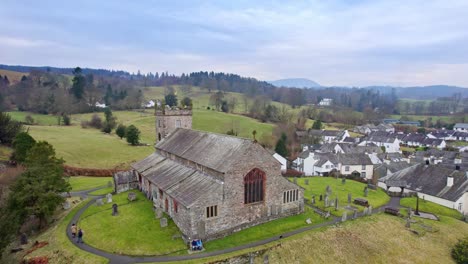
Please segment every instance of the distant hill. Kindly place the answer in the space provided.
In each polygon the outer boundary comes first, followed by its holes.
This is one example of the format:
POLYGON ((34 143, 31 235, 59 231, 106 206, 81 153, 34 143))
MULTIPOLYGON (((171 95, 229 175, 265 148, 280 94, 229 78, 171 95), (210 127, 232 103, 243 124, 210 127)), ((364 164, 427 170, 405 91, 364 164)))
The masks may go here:
POLYGON ((455 93, 461 93, 463 97, 468 97, 468 88, 459 87, 455 86, 441 85, 433 85, 431 86, 426 86, 404 87, 378 86, 374 86, 364 87, 362 88, 368 89, 377 90, 383 93, 390 93, 392 89, 395 89, 396 93, 399 98, 418 99, 424 100, 435 99, 439 97, 446 97, 451 96, 455 93))
POLYGON ((8 80, 12 83, 14 83, 19 82, 24 75, 28 76, 28 73, 13 71, 8 70, 0 69, 0 76, 7 76, 8 80))
POLYGON ((291 78, 287 79, 283 79, 274 81, 269 81, 269 83, 277 87, 285 87, 304 88, 321 88, 322 86, 316 82, 313 81, 308 79, 302 78, 291 78))

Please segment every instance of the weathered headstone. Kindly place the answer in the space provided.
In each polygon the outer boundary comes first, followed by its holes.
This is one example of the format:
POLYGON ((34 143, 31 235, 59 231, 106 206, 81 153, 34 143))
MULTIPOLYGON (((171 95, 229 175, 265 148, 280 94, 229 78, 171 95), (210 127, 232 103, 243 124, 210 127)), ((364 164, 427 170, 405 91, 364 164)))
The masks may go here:
POLYGON ((307 224, 311 224, 312 222, 310 218, 307 218, 306 221, 307 224))
POLYGON ((412 216, 412 210, 410 207, 408 208, 407 209, 408 218, 411 218, 412 216))
POLYGON ((311 201, 312 205, 315 205, 315 201, 316 203, 315 199, 315 195, 312 195, 312 197, 311 201))
POLYGON ((335 200, 332 199, 329 204, 329 206, 334 207, 335 205, 335 200))
POLYGON ((328 195, 325 195, 324 204, 325 207, 328 207, 329 205, 329 200, 328 195))
POLYGON ((341 221, 344 222, 347 220, 347 211, 344 211, 342 217, 341 221))
POLYGON ((71 205, 69 201, 67 199, 63 204, 63 209, 66 210, 70 209, 71 205))
POLYGON ((113 185, 114 184, 110 181, 107 182, 107 187, 112 187, 113 185))
POLYGON ((254 264, 255 257, 254 254, 250 253, 249 254, 249 264, 254 264))
POLYGON ((339 204, 338 199, 337 197, 335 200, 335 209, 337 212, 338 208, 338 202, 339 204))
POLYGON ((367 185, 364 189, 364 197, 367 197, 368 195, 368 189, 367 185))
POLYGON ((103 201, 102 198, 100 198, 96 200, 96 205, 98 206, 102 206, 103 205, 103 201))
POLYGON ((114 216, 118 215, 118 205, 114 203, 112 206, 112 216, 114 216))
POLYGON ((342 179, 342 184, 344 185, 346 182, 346 178, 344 176, 342 179))
POLYGON ((322 201, 323 199, 322 193, 319 198, 319 201, 322 201))
POLYGON ((20 236, 20 241, 21 245, 25 245, 28 244, 28 238, 26 234, 27 233, 22 233, 20 236))
POLYGON ((368 215, 371 215, 372 214, 372 210, 373 210, 372 206, 369 206, 368 211, 368 215))
POLYGON ((263 262, 265 264, 269 264, 269 256, 268 255, 264 255, 263 262))
POLYGON ((331 188, 328 184, 326 187, 326 193, 329 194, 331 193, 331 188))
POLYGON ((407 218, 406 221, 405 227, 408 228, 412 227, 411 226, 411 223, 410 218, 407 218))
POLYGON ((132 192, 129 192, 128 195, 128 199, 129 201, 133 201, 136 200, 136 193, 132 192))
POLYGON ((348 205, 350 205, 352 201, 352 194, 350 193, 348 193, 348 205))
POLYGON ((163 216, 163 210, 160 208, 156 208, 155 212, 155 216, 158 220, 159 219, 163 216))
POLYGON ((368 209, 369 208, 365 207, 363 212, 363 216, 366 216, 368 213, 368 209))
POLYGON ((106 196, 107 200, 107 203, 112 203, 113 202, 112 198, 112 194, 110 193, 109 192, 106 196))
POLYGON ((330 215, 330 211, 327 211, 326 216, 325 214, 325 218, 329 218, 331 214, 330 215))
POLYGON ((295 177, 294 176, 293 181, 296 185, 297 183, 297 178, 295 177))
POLYGON ((353 213, 353 219, 356 219, 358 217, 358 213, 357 210, 354 210, 353 213))
POLYGON ((309 185, 309 179, 305 179, 304 183, 306 184, 304 185, 309 185))
POLYGON ((164 228, 162 227, 167 227, 168 223, 167 218, 164 217, 160 219, 160 227, 164 228))

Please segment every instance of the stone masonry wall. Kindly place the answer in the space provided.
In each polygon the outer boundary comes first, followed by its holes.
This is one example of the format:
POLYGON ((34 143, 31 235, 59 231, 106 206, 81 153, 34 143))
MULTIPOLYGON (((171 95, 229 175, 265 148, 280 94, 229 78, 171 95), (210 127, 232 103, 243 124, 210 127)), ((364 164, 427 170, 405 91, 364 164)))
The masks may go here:
POLYGON ((157 141, 166 137, 177 128, 176 125, 177 121, 180 121, 180 128, 192 129, 192 110, 170 110, 166 109, 165 111, 156 111, 156 137, 157 141))

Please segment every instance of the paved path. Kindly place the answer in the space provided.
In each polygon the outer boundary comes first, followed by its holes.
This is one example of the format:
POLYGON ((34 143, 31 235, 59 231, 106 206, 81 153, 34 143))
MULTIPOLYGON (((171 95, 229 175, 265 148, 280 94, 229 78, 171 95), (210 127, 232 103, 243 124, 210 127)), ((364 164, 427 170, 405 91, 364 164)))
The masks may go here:
MULTIPOLYGON (((75 240, 72 238, 70 230, 72 223, 77 223, 80 217, 85 210, 95 202, 95 200, 104 196, 96 196, 90 201, 73 216, 67 227, 67 236, 71 242, 72 242, 79 248, 90 253, 109 259, 111 264, 143 263, 154 262, 166 262, 177 261, 192 260, 202 258, 215 256, 264 245, 271 242, 279 241, 283 238, 285 238, 311 230, 336 224, 341 221, 341 217, 336 217, 329 221, 322 223, 308 226, 285 233, 281 235, 242 245, 217 251, 197 253, 196 254, 179 256, 134 256, 122 255, 110 253, 93 247, 85 243, 81 244, 77 244, 75 240)), ((393 202, 399 204, 399 198, 394 200, 392 199, 388 204, 379 208, 382 208, 389 205, 393 202)), ((362 218, 362 212, 357 215, 362 218)), ((84 193, 86 194, 95 190, 91 190, 84 193)), ((86 237, 84 237, 84 241, 86 242, 86 237)), ((350 219, 351 215, 347 217, 350 219)))

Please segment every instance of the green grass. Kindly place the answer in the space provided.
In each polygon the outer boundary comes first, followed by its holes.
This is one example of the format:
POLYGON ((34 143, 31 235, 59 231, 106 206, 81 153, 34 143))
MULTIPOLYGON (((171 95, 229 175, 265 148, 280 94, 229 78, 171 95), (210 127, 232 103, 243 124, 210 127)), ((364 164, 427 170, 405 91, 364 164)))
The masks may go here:
POLYGON ((57 117, 52 115, 47 115, 28 112, 12 111, 13 112, 8 112, 12 119, 17 121, 24 122, 25 122, 25 120, 26 116, 30 115, 34 120, 34 124, 37 125, 48 125, 46 126, 54 125, 58 125, 57 117))
POLYGON ((2 145, 0 145, 0 161, 7 161, 9 160, 11 155, 13 151, 13 149, 9 147, 2 145))
MULTIPOLYGON (((356 198, 362 198, 367 199, 370 205, 374 208, 384 205, 390 201, 390 197, 385 192, 379 188, 376 190, 369 189, 368 196, 364 198, 364 192, 365 184, 350 180, 346 180, 346 182, 343 186, 341 179, 336 179, 332 177, 307 177, 305 178, 298 178, 296 183, 305 189, 304 195, 306 199, 310 200, 313 194, 314 196, 315 194, 316 206, 324 210, 324 201, 320 201, 319 197, 322 193, 324 199, 325 192, 327 184, 331 187, 332 193, 330 197, 330 201, 338 197, 339 205, 338 211, 335 211, 334 207, 328 207, 327 210, 330 209, 330 212, 335 215, 341 216, 345 210, 343 209, 348 203, 348 193, 352 193, 352 201, 356 198), (309 179, 309 185, 305 185, 305 180, 309 179)), ((363 211, 364 207, 352 203, 351 205, 359 208, 359 211, 363 211)), ((292 181, 291 177, 289 180, 292 181)))
POLYGON ((72 187, 72 191, 82 191, 104 186, 108 186, 107 185, 109 181, 113 182, 113 178, 111 177, 98 177, 76 176, 72 176, 74 177, 69 177, 69 182, 72 187))
POLYGON ((83 129, 78 126, 31 126, 29 130, 30 134, 37 140, 45 140, 54 146, 58 157, 62 157, 66 162, 67 165, 86 168, 113 168, 117 166, 125 168, 132 162, 140 160, 152 153, 155 149, 151 146, 139 146, 137 147, 128 145, 126 141, 121 139, 114 135, 107 135, 93 128, 83 129))
POLYGON ((109 193, 113 193, 114 191, 114 187, 107 187, 105 188, 88 193, 91 195, 105 195, 109 193))
POLYGON ((219 239, 208 242, 204 245, 207 251, 211 251, 234 247, 245 244, 276 236, 280 236, 283 233, 307 226, 306 221, 307 217, 311 219, 313 225, 327 221, 312 211, 313 210, 306 206, 305 208, 305 212, 301 214, 275 220, 259 225, 246 229, 242 230, 224 238, 219 239))
POLYGON ((113 196, 113 202, 118 204, 119 216, 111 216, 111 204, 106 204, 102 206, 93 205, 88 208, 81 217, 78 225, 84 230, 84 241, 92 246, 112 253, 136 255, 163 255, 186 250, 186 246, 181 238, 172 240, 172 236, 180 233, 177 227, 171 219, 168 219, 168 227, 164 228, 160 227, 159 219, 155 219, 152 202, 147 199, 141 192, 133 191, 137 193, 137 200, 133 202, 129 203, 127 199, 128 192, 126 192, 113 196))
POLYGON ((448 115, 433 116, 429 115, 408 115, 402 114, 404 115, 391 115, 390 118, 399 119, 403 116, 407 116, 408 117, 410 121, 416 121, 425 120, 431 118, 434 123, 438 120, 445 121, 443 122, 449 123, 453 123, 453 117, 448 115))
MULTIPOLYGON (((35 238, 30 238, 30 241, 46 241, 50 244, 29 254, 28 257, 39 256, 48 256, 51 264, 58 263, 76 263, 85 264, 108 263, 107 259, 95 255, 84 251, 75 246, 67 237, 66 234, 67 225, 77 211, 85 205, 89 200, 85 200, 73 209, 64 217, 60 219, 51 227, 46 231, 35 238)), ((78 200, 80 199, 74 198, 78 200)))
MULTIPOLYGON (((442 215, 445 216, 452 217, 457 219, 461 219, 462 215, 457 210, 442 206, 438 204, 428 201, 422 200, 424 199, 419 199, 419 209, 420 211, 432 213, 437 215, 438 216, 442 215)), ((416 197, 409 197, 405 198, 400 199, 400 205, 413 208, 415 211, 416 205, 416 197)))

